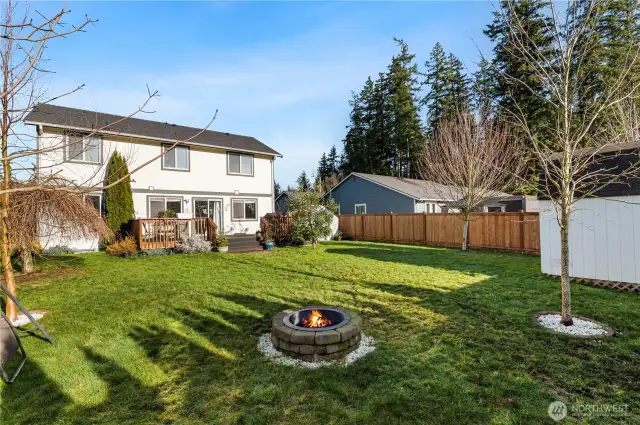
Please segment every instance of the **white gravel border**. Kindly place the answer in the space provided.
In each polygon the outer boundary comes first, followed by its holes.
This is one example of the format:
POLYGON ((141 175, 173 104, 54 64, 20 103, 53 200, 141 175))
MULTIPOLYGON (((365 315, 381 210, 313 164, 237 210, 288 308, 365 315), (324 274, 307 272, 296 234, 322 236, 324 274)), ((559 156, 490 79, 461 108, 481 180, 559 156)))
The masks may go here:
MULTIPOLYGON (((23 313, 19 313, 21 314, 18 314, 16 319, 12 321, 11 322, 14 327, 23 326, 31 323, 30 319, 23 313)), ((38 321, 43 317, 44 317, 44 313, 34 312, 30 312, 30 313, 35 320, 38 321)))
POLYGON ((357 349, 347 354, 344 359, 333 361, 310 362, 292 358, 283 354, 274 347, 271 341, 271 333, 265 333, 258 339, 258 351, 270 360, 278 364, 289 366, 294 366, 312 369, 316 369, 329 366, 336 365, 348 366, 349 365, 375 350, 375 342, 374 338, 361 333, 361 339, 360 344, 357 349))
POLYGON ((573 317, 573 325, 567 326, 561 324, 561 314, 557 313, 549 313, 545 314, 542 314, 537 317, 537 321, 542 327, 561 333, 576 336, 599 336, 607 334, 608 330, 598 323, 581 318, 573 317))

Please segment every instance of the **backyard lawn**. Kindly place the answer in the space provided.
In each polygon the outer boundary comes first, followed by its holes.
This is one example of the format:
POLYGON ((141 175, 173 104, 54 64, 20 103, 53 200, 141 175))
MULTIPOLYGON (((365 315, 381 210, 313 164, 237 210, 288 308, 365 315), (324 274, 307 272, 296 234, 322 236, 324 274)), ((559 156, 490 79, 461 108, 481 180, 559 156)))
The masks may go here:
POLYGON ((573 285, 574 313, 606 323, 618 332, 608 339, 584 339, 555 335, 534 325, 532 312, 560 309, 560 282, 540 275, 538 257, 511 254, 371 243, 337 242, 310 248, 279 249, 268 255, 204 254, 123 259, 100 253, 62 257, 53 260, 64 272, 18 285, 19 297, 27 306, 50 311, 41 322, 58 342, 54 347, 31 335, 23 338, 30 359, 15 384, 2 386, 2 424, 156 424, 160 423, 201 424, 551 424, 547 406, 556 399, 576 404, 628 404, 628 416, 620 418, 567 418, 561 423, 640 423, 640 295, 573 285), (270 330, 271 317, 282 309, 310 304, 339 305, 362 313, 365 333, 377 339, 377 350, 348 367, 337 366, 310 370, 269 363, 257 350, 257 337, 270 330))

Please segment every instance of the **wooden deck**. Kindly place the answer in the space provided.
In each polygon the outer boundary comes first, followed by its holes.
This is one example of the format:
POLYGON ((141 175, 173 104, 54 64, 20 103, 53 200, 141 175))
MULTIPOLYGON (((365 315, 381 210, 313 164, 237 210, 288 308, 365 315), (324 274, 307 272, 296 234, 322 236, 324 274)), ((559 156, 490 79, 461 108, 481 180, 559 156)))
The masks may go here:
POLYGON ((211 218, 194 218, 188 219, 166 218, 153 218, 151 219, 140 219, 132 220, 131 225, 131 229, 139 249, 144 250, 159 248, 174 248, 176 243, 183 236, 200 235, 215 245, 217 230, 216 225, 211 218))

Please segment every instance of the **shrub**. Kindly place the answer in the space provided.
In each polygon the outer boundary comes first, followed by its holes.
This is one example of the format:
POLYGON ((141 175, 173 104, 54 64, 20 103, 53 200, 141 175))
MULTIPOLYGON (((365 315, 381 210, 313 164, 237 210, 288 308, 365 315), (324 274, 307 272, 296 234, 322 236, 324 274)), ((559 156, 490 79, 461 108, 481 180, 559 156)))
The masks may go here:
POLYGON ((297 197, 290 199, 288 205, 292 215, 292 235, 294 242, 299 240, 310 241, 314 248, 319 238, 325 237, 331 234, 331 225, 334 215, 337 210, 337 204, 332 200, 325 202, 321 193, 314 191, 308 191, 304 192, 300 192, 297 197))
POLYGON ((69 247, 67 246, 57 245, 55 246, 46 248, 43 252, 46 255, 60 255, 71 254, 75 252, 69 247))
POLYGON ((133 218, 135 213, 131 187, 127 164, 124 158, 116 151, 111 156, 107 170, 106 183, 111 184, 121 179, 126 176, 123 180, 105 190, 105 198, 106 220, 107 224, 112 231, 117 234, 121 232, 123 225, 125 225, 133 218))
POLYGON ((148 256, 162 256, 169 255, 173 254, 173 250, 164 248, 153 248, 155 249, 150 249, 141 251, 139 255, 148 256))
POLYGON ((217 236, 217 246, 220 247, 225 247, 229 246, 229 242, 227 237, 223 234, 221 234, 217 236))
POLYGON ((211 251, 212 247, 210 242, 198 235, 191 236, 183 236, 179 242, 176 241, 175 252, 188 254, 197 253, 207 252, 211 251))
POLYGON ((106 252, 110 255, 115 256, 121 256, 127 254, 135 254, 137 251, 137 246, 135 240, 131 235, 121 240, 117 241, 110 245, 106 248, 106 252))
POLYGON ((177 216, 176 212, 174 210, 168 209, 167 210, 158 212, 157 217, 158 218, 176 218, 177 216))

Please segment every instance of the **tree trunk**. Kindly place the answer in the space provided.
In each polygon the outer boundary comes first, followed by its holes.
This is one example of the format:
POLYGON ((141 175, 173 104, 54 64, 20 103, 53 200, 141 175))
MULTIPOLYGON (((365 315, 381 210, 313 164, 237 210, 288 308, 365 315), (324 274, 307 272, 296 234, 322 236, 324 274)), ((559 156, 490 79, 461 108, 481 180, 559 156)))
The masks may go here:
POLYGON ((561 224, 560 228, 561 236, 561 274, 562 296, 562 314, 561 323, 566 326, 569 326, 573 324, 571 312, 571 291, 569 271, 569 223, 571 211, 571 208, 566 201, 562 206, 561 213, 561 224))
POLYGON ((22 250, 20 254, 21 259, 22 263, 22 272, 26 274, 28 273, 32 273, 34 271, 33 256, 31 252, 27 250, 22 250))
MULTIPOLYGON (((4 280, 4 284, 13 296, 16 294, 16 288, 13 268, 11 262, 11 258, 10 243, 8 227, 8 194, 1 195, 0 216, 0 231, 1 253, 2 272, 4 280)), ((17 312, 16 305, 7 296, 6 303, 6 316, 11 320, 17 319, 17 312)))
POLYGON ((468 231, 469 227, 470 215, 469 213, 465 213, 463 218, 464 222, 463 229, 463 239, 462 250, 466 250, 468 246, 468 231))

